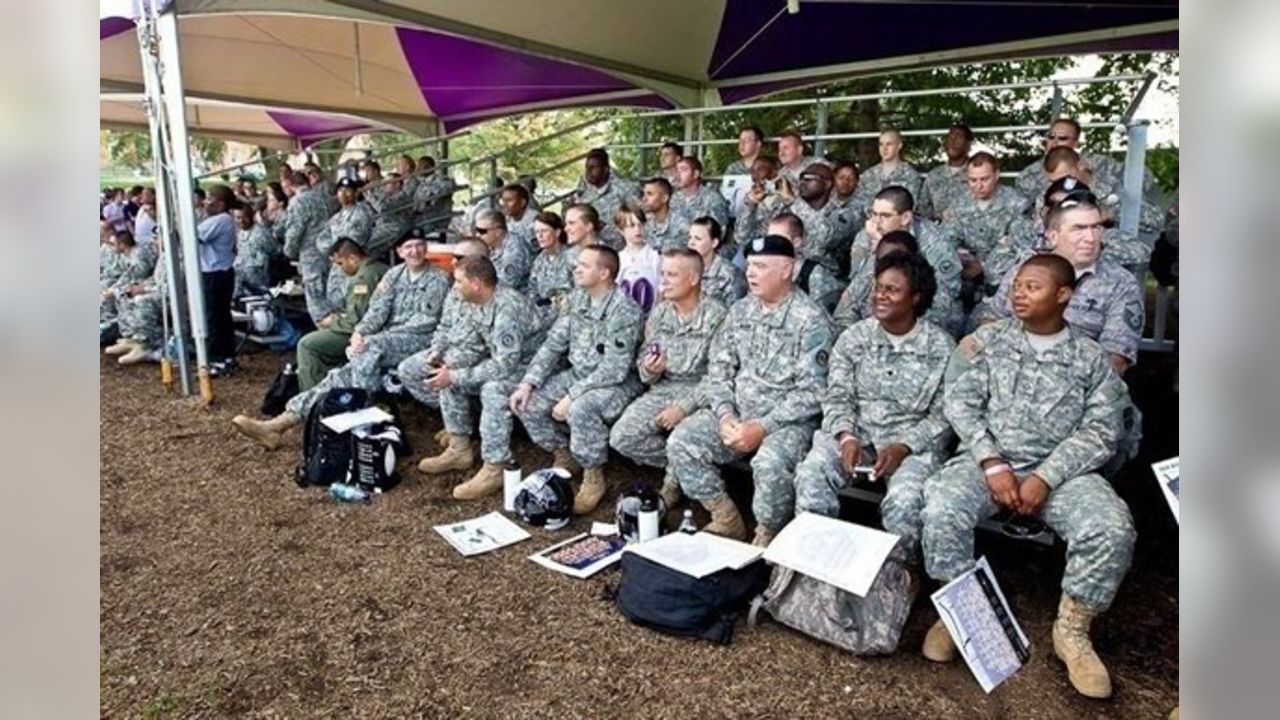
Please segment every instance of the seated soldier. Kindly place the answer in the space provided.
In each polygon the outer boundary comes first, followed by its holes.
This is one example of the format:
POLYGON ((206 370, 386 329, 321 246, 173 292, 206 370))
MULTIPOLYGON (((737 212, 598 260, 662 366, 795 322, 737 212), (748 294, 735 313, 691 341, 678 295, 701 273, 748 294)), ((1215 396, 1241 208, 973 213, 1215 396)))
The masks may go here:
POLYGON ((346 351, 352 334, 367 310, 374 290, 388 270, 386 264, 369 257, 361 246, 352 239, 344 237, 338 239, 330 253, 330 262, 341 270, 346 279, 346 295, 342 309, 333 312, 321 319, 316 330, 308 333, 299 340, 296 350, 297 377, 300 391, 308 390, 321 382, 329 371, 343 365, 347 358, 346 351))
POLYGON ((690 224, 688 246, 700 255, 703 261, 703 274, 701 282, 701 291, 705 297, 714 300, 728 307, 746 294, 746 282, 743 273, 728 260, 721 256, 718 251, 721 245, 722 235, 721 225, 713 218, 703 217, 696 219, 690 224))
POLYGON ((481 392, 481 453, 484 465, 472 479, 454 489, 454 497, 466 500, 485 496, 501 490, 503 466, 512 459, 510 447, 513 414, 521 419, 533 442, 553 453, 555 465, 573 471, 580 463, 584 479, 574 501, 575 514, 591 513, 607 491, 603 472, 608 450, 608 428, 639 390, 639 383, 631 369, 642 321, 640 310, 616 285, 619 262, 616 250, 599 244, 581 249, 575 270, 576 291, 571 295, 569 311, 557 320, 518 384, 510 380, 496 380, 486 383, 481 392))
MULTIPOLYGON (((1057 255, 1041 255, 1027 261, 1019 270, 1013 289, 1014 317, 984 326, 961 342, 947 371, 944 413, 961 440, 960 453, 926 481, 922 542, 927 574, 946 584, 974 566, 974 526, 1003 506, 1021 515, 1038 516, 1068 543, 1059 612, 1052 631, 1053 652, 1066 664, 1071 685, 1087 697, 1104 698, 1111 695, 1110 676, 1094 651, 1088 636, 1091 620, 1110 605, 1130 563, 1135 534, 1128 508, 1103 477, 1093 472, 1114 453, 1127 393, 1102 348, 1069 326, 1063 317, 1071 299, 1074 273, 1070 263, 1057 255)), ((940 619, 928 632, 922 649, 927 658, 943 663, 954 658, 957 648, 940 619)))
POLYGON ((897 250, 876 261, 874 317, 857 323, 840 334, 832 350, 827 388, 823 401, 823 427, 814 433, 812 449, 797 469, 795 479, 796 513, 807 511, 837 517, 839 509, 838 492, 852 481, 858 466, 871 466, 871 482, 888 481, 881 507, 884 529, 903 538, 898 550, 909 563, 918 556, 925 479, 936 469, 950 432, 942 410, 943 377, 955 343, 943 329, 922 319, 936 290, 932 269, 919 255, 897 250))
POLYGON ((439 168, 432 157, 423 155, 418 160, 415 170, 418 181, 413 188, 414 214, 413 225, 427 232, 441 231, 447 228, 452 218, 453 194, 457 188, 456 184, 446 168, 439 168))
MULTIPOLYGON (((853 268, 851 282, 843 292, 831 316, 840 331, 860 321, 874 316, 874 304, 875 266, 879 259, 896 250, 918 255, 919 248, 915 238, 908 232, 901 230, 895 230, 884 235, 875 245, 874 256, 865 257, 861 259, 858 267, 853 268)), ((936 296, 936 278, 933 296, 936 296)))
POLYGON ((769 203, 761 187, 753 187, 744 204, 744 211, 737 216, 738 227, 745 237, 755 237, 761 234, 772 234, 768 229, 768 221, 787 213, 797 216, 804 225, 806 241, 803 248, 802 257, 814 260, 834 273, 841 267, 837 252, 847 252, 856 227, 849 224, 850 214, 832 202, 833 172, 825 163, 817 162, 810 164, 798 177, 796 195, 785 185, 780 189, 775 203, 769 203))
MULTIPOLYGON (((696 390, 706 371, 710 343, 727 312, 721 303, 703 296, 701 285, 703 274, 703 257, 689 248, 677 248, 664 252, 661 287, 662 300, 650 313, 636 363, 640 379, 649 389, 630 404, 612 428, 609 442, 618 452, 640 464, 662 468, 667 466, 667 434, 700 405, 696 390)), ((679 488, 672 482, 666 482, 661 490, 668 509, 679 501, 679 488)))
POLYGON ((860 190, 868 211, 875 197, 882 189, 893 186, 899 186, 906 189, 914 199, 914 206, 919 217, 926 218, 932 215, 930 200, 924 193, 923 175, 901 157, 904 144, 901 132, 893 128, 887 128, 880 133, 878 147, 881 162, 867 169, 860 177, 860 190))
POLYGON ((946 162, 933 168, 924 176, 923 185, 931 201, 932 218, 940 220, 944 219, 947 210, 955 202, 969 193, 969 185, 967 177, 967 168, 974 136, 971 128, 961 122, 951 126, 943 141, 943 148, 946 162))
POLYGON ((642 198, 640 205, 645 215, 644 236, 657 253, 661 253, 670 248, 686 246, 689 220, 671 209, 672 185, 664 178, 652 178, 644 182, 642 198))
MULTIPOLYGON (((612 173, 608 151, 602 148, 596 148, 588 152, 585 161, 584 174, 569 202, 589 204, 593 206, 601 218, 612 218, 615 212, 628 200, 638 200, 640 195, 639 188, 633 183, 612 173)), ((616 249, 621 248, 623 244, 621 236, 613 226, 602 228, 602 233, 605 243, 616 249)))
POLYGON ((739 139, 737 147, 739 158, 725 168, 723 175, 743 175, 752 173, 753 166, 760 154, 765 139, 763 130, 756 126, 746 126, 741 128, 738 135, 739 139))
MULTIPOLYGON (((472 402, 479 399, 483 385, 493 381, 513 381, 537 349, 533 304, 517 291, 498 285, 496 270, 488 257, 474 256, 460 259, 454 267, 454 295, 460 299, 452 323, 449 343, 434 342, 431 348, 401 363, 400 378, 412 394, 418 384, 436 392, 447 436, 447 444, 442 453, 421 460, 417 468, 426 475, 469 469, 474 465, 476 450, 471 438, 474 432, 472 402), (405 367, 421 356, 425 373, 405 367)), ((460 485, 453 494, 460 499, 469 499, 460 485)), ((437 337, 444 336, 443 327, 437 337)))
MULTIPOLYGON (((572 264, 576 266, 577 253, 582 248, 594 245, 607 244, 601 237, 603 224, 597 211, 591 204, 579 204, 567 205, 564 213, 565 231, 569 247, 572 264)), ((612 247, 616 250, 620 248, 620 244, 612 247)))
POLYGON ((265 294, 270 287, 270 264, 272 256, 278 252, 276 242, 266 226, 255 221, 257 212, 252 206, 243 206, 232 211, 237 226, 235 258, 234 262, 235 282, 233 293, 235 297, 265 294))
POLYGON ((746 532, 740 512, 727 494, 717 466, 750 456, 755 491, 752 506, 757 522, 755 542, 765 545, 791 516, 794 504, 793 478, 796 466, 803 458, 820 419, 820 392, 826 381, 832 329, 825 312, 792 284, 796 250, 788 237, 768 236, 751 240, 746 246, 750 294, 733 305, 713 340, 707 374, 698 388, 699 409, 675 427, 668 441, 667 484, 676 484, 684 495, 701 503, 712 515, 706 531, 742 540, 746 532))
POLYGON ((120 342, 104 350, 109 355, 120 355, 117 361, 119 365, 130 365, 141 362, 157 362, 161 359, 164 341, 164 310, 165 294, 168 288, 168 267, 163 255, 163 246, 158 235, 153 235, 150 241, 154 244, 158 255, 151 277, 142 282, 127 284, 118 302, 120 342))
POLYGON ((1155 201, 1145 195, 1140 201, 1137 234, 1123 232, 1119 228, 1123 206, 1118 187, 1106 177, 1094 174, 1075 151, 1067 147, 1057 147, 1045 155, 1044 166, 1050 188, 1069 179, 1076 179, 1082 187, 1092 190, 1099 200, 1098 204, 1108 228, 1107 241, 1108 255, 1120 264, 1132 267, 1149 262, 1152 246, 1141 237, 1158 235, 1164 228, 1163 212, 1155 201))
MULTIPOLYGON (((729 221, 729 210, 728 203, 720 192, 702 181, 703 165, 697 157, 687 156, 678 160, 675 188, 670 200, 671 212, 680 218, 685 226, 697 217, 709 216, 724 224, 729 221)), ((670 247, 679 247, 677 243, 670 247)))
POLYGON ((780 186, 790 186, 793 194, 799 186, 799 175, 815 162, 826 163, 822 158, 805 155, 805 144, 802 136, 798 130, 790 128, 781 132, 777 143, 778 151, 777 176, 780 186))
POLYGON ((543 212, 538 215, 534 225, 534 234, 539 250, 533 261, 526 293, 534 304, 538 330, 545 332, 567 308, 569 295, 573 288, 573 270, 577 256, 570 252, 564 221, 555 212, 543 212))
POLYGON ((536 245, 534 234, 534 222, 537 216, 537 211, 530 207, 530 194, 528 188, 518 183, 513 183, 503 187, 499 196, 499 201, 506 223, 507 231, 510 236, 520 239, 525 246, 531 257, 536 245))
POLYGON ((353 387, 369 390, 378 388, 383 370, 396 367, 401 361, 428 346, 440 319, 445 298, 449 290, 449 280, 444 272, 427 261, 425 233, 415 227, 401 239, 396 251, 404 262, 386 272, 374 291, 367 310, 352 332, 346 352, 350 362, 330 372, 320 383, 290 399, 283 413, 267 421, 258 421, 243 415, 236 416, 232 422, 239 431, 269 449, 278 447, 285 431, 301 423, 314 404, 331 388, 353 387))
POLYGON ((954 245, 941 226, 916 216, 913 196, 902 186, 889 186, 876 193, 866 224, 854 240, 851 250, 851 268, 856 269, 870 256, 875 254, 875 247, 884 235, 895 230, 904 230, 912 234, 919 245, 920 253, 934 270, 938 291, 926 318, 944 328, 954 336, 958 335, 965 322, 959 301, 961 286, 961 264, 954 245))
POLYGON ((674 182, 677 174, 677 165, 680 158, 684 156, 684 151, 682 145, 673 141, 663 142, 659 149, 659 173, 657 177, 662 177, 670 182, 674 182))
MULTIPOLYGON (((1079 154, 1081 169, 1095 179, 1105 181, 1108 186, 1120 186, 1122 168, 1110 156, 1081 150, 1080 145, 1082 127, 1075 119, 1063 117, 1053 121, 1045 137, 1045 149, 1046 155, 1056 148, 1067 148, 1079 154)), ((1015 187, 1030 202, 1034 202, 1051 181, 1048 176, 1044 161, 1036 161, 1024 168, 1016 179, 1015 187)))
POLYGON ((835 306, 843 289, 842 285, 825 265, 807 254, 808 239, 805 225, 797 215, 785 211, 772 219, 768 224, 767 235, 775 235, 788 238, 794 244, 797 260, 794 264, 792 281, 795 287, 806 293, 814 302, 829 313, 835 306))
POLYGON ((866 216, 866 202, 859 188, 860 175, 856 163, 851 160, 840 160, 833 165, 833 184, 830 195, 831 211, 839 216, 839 221, 847 229, 839 244, 834 246, 834 253, 839 263, 837 270, 839 276, 847 275, 848 250, 856 231, 863 226, 866 216))
POLYGON ((976 300, 986 297, 985 285, 997 282, 996 278, 984 278, 991 253, 1008 233, 1011 225, 1022 216, 1026 208, 1025 198, 1016 191, 1000 184, 999 166, 995 157, 988 152, 979 152, 967 161, 968 191, 952 199, 948 208, 943 214, 943 226, 949 234, 958 239, 964 284, 963 296, 970 308, 976 300))
POLYGON ((505 286, 523 292, 528 284, 532 261, 529 243, 508 233, 506 217, 501 212, 494 210, 481 210, 476 216, 473 232, 475 237, 485 243, 489 249, 488 256, 497 269, 500 283, 505 286))
POLYGON ((414 198, 412 191, 404 186, 404 182, 399 173, 388 173, 386 181, 365 193, 366 200, 372 212, 373 222, 367 250, 370 256, 381 260, 386 257, 397 239, 402 236, 413 226, 414 198))

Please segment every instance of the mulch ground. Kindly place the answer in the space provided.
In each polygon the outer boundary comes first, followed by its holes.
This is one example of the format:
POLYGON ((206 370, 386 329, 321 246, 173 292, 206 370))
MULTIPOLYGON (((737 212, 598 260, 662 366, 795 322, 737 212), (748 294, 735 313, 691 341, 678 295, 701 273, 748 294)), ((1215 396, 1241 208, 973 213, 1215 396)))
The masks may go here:
MULTIPOLYGON (((466 505, 451 500, 449 488, 464 476, 425 480, 411 466, 432 444, 440 419, 414 409, 405 418, 414 455, 401 465, 407 481, 369 506, 339 506, 320 489, 300 490, 290 479, 300 455, 300 432, 277 452, 267 452, 231 431, 232 415, 255 410, 281 360, 269 354, 249 355, 237 376, 216 382, 217 404, 209 410, 163 393, 155 366, 121 368, 104 358, 101 370, 101 714, 113 718, 222 717, 731 718, 997 718, 1164 717, 1178 701, 1177 532, 1158 490, 1142 463, 1176 454, 1177 407, 1166 366, 1144 358, 1134 390, 1148 417, 1146 448, 1117 485, 1134 510, 1140 534, 1134 566, 1114 606, 1095 628, 1095 643, 1115 678, 1115 697, 1105 702, 1087 701, 1073 693, 1049 643, 1063 553, 990 538, 979 539, 1032 643, 1033 660, 1007 683, 986 696, 962 663, 938 666, 920 657, 918 648, 934 615, 926 600, 918 601, 895 656, 857 658, 771 623, 748 632, 741 623, 730 647, 668 637, 627 623, 607 597, 619 578, 614 569, 582 582, 545 570, 525 559, 528 554, 589 527, 588 518, 489 555, 464 560, 430 528, 500 508, 500 497, 466 505)), ((607 473, 614 486, 637 477, 656 480, 658 476, 617 460, 607 473)), ((521 437, 517 452, 527 471, 547 457, 521 437)), ((608 498, 594 519, 608 520, 613 508, 608 498)))

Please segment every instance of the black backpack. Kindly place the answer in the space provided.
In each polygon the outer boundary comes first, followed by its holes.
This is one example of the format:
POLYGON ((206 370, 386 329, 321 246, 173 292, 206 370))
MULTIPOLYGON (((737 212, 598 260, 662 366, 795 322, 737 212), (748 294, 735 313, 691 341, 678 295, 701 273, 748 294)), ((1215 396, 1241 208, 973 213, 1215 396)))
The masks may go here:
POLYGON ((738 570, 726 568, 699 579, 647 559, 634 553, 624 553, 621 562, 622 575, 616 599, 620 611, 632 622, 667 634, 700 637, 719 644, 728 644, 731 640, 738 612, 767 587, 770 576, 769 567, 760 559, 738 570))
POLYGON ((261 407, 261 412, 264 416, 273 417, 285 411, 288 400, 299 393, 299 385, 296 371, 293 362, 286 362, 268 388, 264 396, 261 407))
POLYGON ((307 416, 304 427, 303 450, 303 460, 296 470, 296 483, 303 488, 309 485, 328 486, 336 482, 345 482, 352 459, 352 445, 350 433, 336 433, 320 422, 327 417, 367 407, 368 397, 366 391, 356 388, 335 388, 327 391, 315 402, 307 416))

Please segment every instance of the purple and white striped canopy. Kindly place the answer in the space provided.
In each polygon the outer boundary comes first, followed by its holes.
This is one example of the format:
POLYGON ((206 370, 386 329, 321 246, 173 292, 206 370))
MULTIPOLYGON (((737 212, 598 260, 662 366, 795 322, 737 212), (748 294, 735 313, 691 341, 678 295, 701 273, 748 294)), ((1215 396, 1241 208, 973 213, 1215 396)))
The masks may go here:
MULTIPOLYGON (((1177 0, 799 0, 480 0, 174 0, 170 6, 178 13, 185 88, 190 97, 347 115, 420 135, 451 131, 485 119, 529 111, 571 106, 696 107, 743 102, 768 93, 849 77, 948 63, 1072 53, 1177 50, 1178 10, 1177 0)), ((136 36, 128 18, 104 17, 99 24, 102 92, 140 92, 141 73, 136 36)))

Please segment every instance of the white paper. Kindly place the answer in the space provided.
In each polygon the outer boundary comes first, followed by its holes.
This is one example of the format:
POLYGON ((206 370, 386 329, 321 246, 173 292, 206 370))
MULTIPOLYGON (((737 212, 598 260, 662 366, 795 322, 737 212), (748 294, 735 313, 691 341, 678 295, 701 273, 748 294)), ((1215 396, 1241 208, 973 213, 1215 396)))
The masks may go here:
POLYGON ((1029 641, 1013 615, 985 557, 979 559, 974 569, 963 574, 934 593, 931 597, 958 650, 984 691, 988 693, 1022 667, 1029 658, 1029 641), (991 595, 983 586, 984 582, 991 590, 991 595))
POLYGON ((528 559, 540 565, 575 578, 584 579, 617 562, 621 558, 625 542, 615 534, 611 536, 601 536, 583 533, 568 539, 529 556, 528 559))
POLYGON ((590 529, 590 534, 600 536, 607 536, 618 535, 617 525, 609 523, 593 522, 590 529))
POLYGON ((739 175, 727 175, 722 177, 720 183, 720 192, 729 204, 732 215, 736 215, 742 208, 745 202, 745 198, 752 188, 753 179, 748 173, 739 175))
POLYGON ((434 526, 434 530, 465 557, 484 553, 522 541, 531 537, 529 533, 496 511, 474 519, 450 524, 434 526))
POLYGON ((390 421, 394 419, 392 415, 378 407, 375 406, 330 416, 321 420, 322 424, 337 433, 346 432, 356 427, 390 421))
POLYGON ((764 549, 744 543, 703 532, 692 534, 676 532, 642 543, 628 544, 626 551, 634 553, 652 561, 696 578, 701 578, 726 568, 739 569, 760 557, 764 549))
POLYGON ((1180 524, 1179 497, 1180 475, 1179 470, 1179 456, 1167 460, 1152 464, 1153 471, 1173 515, 1180 524))
POLYGON ((900 538, 896 535, 817 514, 805 512, 793 519, 773 540, 764 553, 765 560, 835 586, 861 597, 866 595, 890 552, 900 538))

